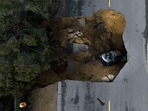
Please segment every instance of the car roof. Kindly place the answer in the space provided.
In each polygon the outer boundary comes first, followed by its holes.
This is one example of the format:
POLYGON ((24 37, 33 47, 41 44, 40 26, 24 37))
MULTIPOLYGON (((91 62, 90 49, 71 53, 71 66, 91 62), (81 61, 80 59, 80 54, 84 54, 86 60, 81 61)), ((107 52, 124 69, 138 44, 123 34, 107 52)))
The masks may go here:
POLYGON ((110 52, 115 54, 118 55, 122 55, 121 52, 116 50, 117 51, 110 51, 110 52))

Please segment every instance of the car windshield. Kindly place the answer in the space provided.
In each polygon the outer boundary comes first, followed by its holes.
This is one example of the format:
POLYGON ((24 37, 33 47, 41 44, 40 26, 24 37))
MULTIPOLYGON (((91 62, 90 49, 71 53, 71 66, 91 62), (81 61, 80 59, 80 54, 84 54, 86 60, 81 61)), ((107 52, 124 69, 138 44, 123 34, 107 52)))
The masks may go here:
POLYGON ((114 56, 110 51, 108 54, 107 52, 107 57, 112 60, 113 58, 114 60, 114 56))

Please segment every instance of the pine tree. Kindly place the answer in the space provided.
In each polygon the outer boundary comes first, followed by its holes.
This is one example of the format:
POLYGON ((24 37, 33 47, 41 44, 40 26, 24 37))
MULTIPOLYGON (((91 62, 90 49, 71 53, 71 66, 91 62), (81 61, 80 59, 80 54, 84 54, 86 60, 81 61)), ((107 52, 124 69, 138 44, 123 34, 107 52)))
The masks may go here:
POLYGON ((52 16, 56 11, 58 7, 58 1, 54 2, 51 0, 4 0, 6 1, 0 0, 0 55, 0 96, 14 95, 15 94, 21 90, 25 90, 26 91, 30 89, 34 84, 35 80, 39 73, 50 68, 50 64, 51 52, 49 42, 48 44, 49 39, 46 34, 46 30, 42 28, 39 27, 40 23, 45 19, 43 18, 48 18, 52 16), (51 12, 53 13, 48 13, 51 12))

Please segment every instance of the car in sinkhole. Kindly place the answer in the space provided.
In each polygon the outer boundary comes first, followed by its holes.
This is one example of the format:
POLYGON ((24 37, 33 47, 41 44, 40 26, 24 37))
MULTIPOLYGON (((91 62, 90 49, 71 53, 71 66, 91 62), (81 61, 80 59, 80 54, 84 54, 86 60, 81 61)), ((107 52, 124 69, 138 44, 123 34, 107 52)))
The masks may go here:
POLYGON ((123 54, 119 51, 115 50, 117 51, 111 51, 101 54, 99 57, 102 63, 107 66, 111 65, 111 64, 121 60, 123 59, 123 54))

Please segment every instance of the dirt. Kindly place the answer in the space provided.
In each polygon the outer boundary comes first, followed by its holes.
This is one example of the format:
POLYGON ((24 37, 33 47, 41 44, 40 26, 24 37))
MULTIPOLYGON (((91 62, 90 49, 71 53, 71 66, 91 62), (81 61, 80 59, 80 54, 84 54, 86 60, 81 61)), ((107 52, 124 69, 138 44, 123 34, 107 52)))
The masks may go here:
POLYGON ((44 88, 40 88, 35 90, 32 92, 33 98, 32 110, 30 111, 57 111, 57 83, 54 84, 50 85, 49 85, 44 88))
POLYGON ((51 69, 43 72, 39 75, 37 79, 37 83, 41 86, 46 86, 45 88, 37 89, 33 92, 34 102, 32 111, 56 111, 57 105, 56 107, 57 97, 57 81, 65 80, 69 79, 69 80, 92 81, 101 81, 101 78, 108 74, 112 74, 115 76, 117 76, 121 69, 124 67, 125 63, 119 62, 110 66, 104 66, 98 58, 99 54, 112 50, 119 50, 122 54, 126 54, 126 50, 124 44, 122 36, 126 23, 124 15, 114 10, 101 10, 97 12, 91 17, 86 17, 82 16, 73 18, 71 17, 62 18, 45 20, 42 24, 42 27, 52 30, 52 35, 50 35, 50 44, 53 51, 53 58, 54 58, 51 62, 51 69), (77 53, 67 53, 67 42, 88 45, 88 50, 77 53), (75 36, 77 32, 81 32, 76 35, 80 36, 75 36))
POLYGON ((124 65, 126 63, 119 62, 113 65, 107 67, 102 64, 98 58, 99 55, 108 51, 113 50, 119 50, 122 54, 126 54, 126 50, 124 44, 122 36, 126 23, 124 16, 124 15, 114 10, 107 9, 109 10, 100 10, 97 12, 91 17, 79 16, 74 18, 70 17, 63 18, 51 19, 46 20, 42 23, 42 27, 48 28, 48 29, 52 30, 52 34, 50 36, 50 41, 51 48, 53 52, 53 59, 51 62, 51 69, 47 71, 42 72, 37 79, 37 83, 44 86, 58 82, 56 81, 71 79, 69 80, 91 81, 100 81, 102 77, 108 74, 112 74, 116 76, 117 76, 121 69, 124 65), (67 44, 74 44, 85 47, 85 50, 76 52, 72 52, 68 53, 69 47, 67 44), (87 70, 90 69, 91 67, 91 70, 87 70))

